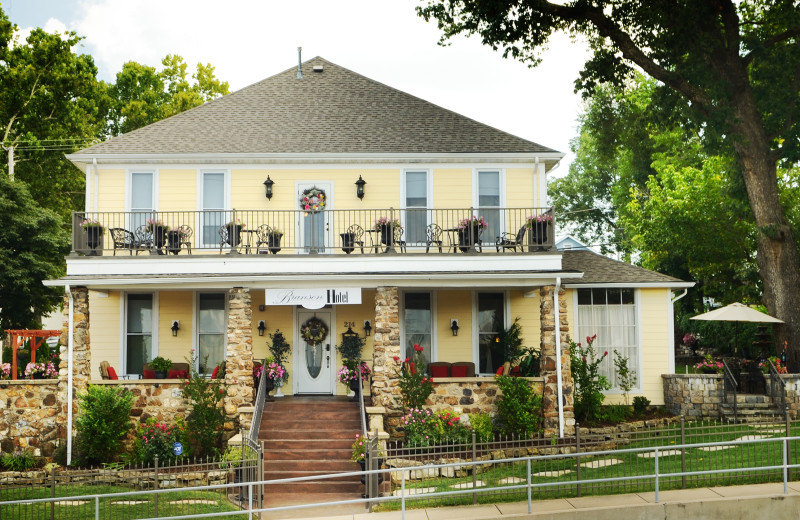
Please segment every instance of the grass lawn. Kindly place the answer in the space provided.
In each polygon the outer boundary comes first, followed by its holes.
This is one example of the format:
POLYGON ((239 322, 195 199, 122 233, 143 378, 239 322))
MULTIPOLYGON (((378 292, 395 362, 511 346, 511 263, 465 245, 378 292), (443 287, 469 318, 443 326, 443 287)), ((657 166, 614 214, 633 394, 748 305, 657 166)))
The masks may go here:
MULTIPOLYGON (((220 491, 202 492, 172 492, 158 495, 158 516, 175 516, 189 514, 203 514, 236 511, 240 509, 229 502, 226 496, 220 491)), ((71 500, 69 496, 97 495, 139 490, 113 486, 83 486, 58 487, 59 495, 64 498, 55 504, 55 518, 60 520, 94 518, 95 500, 81 501, 71 500)), ((99 498, 99 518, 143 518, 155 516, 155 495, 135 495, 127 497, 99 498)), ((27 520, 50 520, 50 503, 31 505, 4 505, 0 501, 0 518, 23 518, 27 520)), ((13 500, 44 498, 50 498, 50 489, 40 487, 33 487, 16 490, 13 500)))

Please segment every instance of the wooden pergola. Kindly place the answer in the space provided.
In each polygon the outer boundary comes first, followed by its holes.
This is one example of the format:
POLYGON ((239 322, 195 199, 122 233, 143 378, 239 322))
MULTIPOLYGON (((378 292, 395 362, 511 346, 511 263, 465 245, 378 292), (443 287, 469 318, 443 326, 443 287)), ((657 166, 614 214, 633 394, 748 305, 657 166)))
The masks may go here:
POLYGON ((12 380, 17 380, 18 367, 17 360, 17 351, 24 346, 25 343, 30 340, 31 358, 31 362, 35 362, 36 351, 41 344, 48 338, 62 335, 62 330, 4 330, 10 336, 10 344, 12 348, 12 370, 11 372, 12 380))

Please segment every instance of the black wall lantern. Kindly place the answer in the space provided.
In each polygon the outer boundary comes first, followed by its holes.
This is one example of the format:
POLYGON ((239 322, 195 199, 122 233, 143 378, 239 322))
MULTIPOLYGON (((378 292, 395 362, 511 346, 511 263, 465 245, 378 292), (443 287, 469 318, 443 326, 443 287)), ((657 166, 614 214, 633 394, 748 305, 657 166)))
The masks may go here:
POLYGON ((457 336, 459 328, 458 321, 457 319, 452 319, 450 328, 452 332, 453 336, 457 336))
POLYGON ((364 327, 365 335, 366 337, 370 336, 371 330, 372 332, 372 327, 370 321, 365 319, 364 323, 364 327))
POLYGON ((179 328, 180 330, 179 320, 173 320, 171 328, 172 334, 172 336, 177 336, 178 332, 179 328))
POLYGON ((266 181, 264 181, 266 197, 267 199, 271 199, 273 195, 273 186, 275 182, 268 176, 268 177, 266 181))
POLYGON ((257 328, 259 336, 264 336, 264 335, 266 328, 265 322, 264 320, 260 320, 257 328))
POLYGON ((357 187, 357 196, 359 199, 363 199, 364 195, 364 186, 366 183, 360 175, 358 180, 355 183, 357 187))

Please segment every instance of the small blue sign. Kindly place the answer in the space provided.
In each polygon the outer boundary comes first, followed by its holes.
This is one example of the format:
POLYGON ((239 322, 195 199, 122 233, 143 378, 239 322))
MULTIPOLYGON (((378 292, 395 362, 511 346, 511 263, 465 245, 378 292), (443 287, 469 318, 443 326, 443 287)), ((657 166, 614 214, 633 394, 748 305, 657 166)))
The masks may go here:
POLYGON ((175 442, 173 445, 173 452, 175 456, 179 456, 182 454, 183 450, 182 444, 179 442, 175 442))

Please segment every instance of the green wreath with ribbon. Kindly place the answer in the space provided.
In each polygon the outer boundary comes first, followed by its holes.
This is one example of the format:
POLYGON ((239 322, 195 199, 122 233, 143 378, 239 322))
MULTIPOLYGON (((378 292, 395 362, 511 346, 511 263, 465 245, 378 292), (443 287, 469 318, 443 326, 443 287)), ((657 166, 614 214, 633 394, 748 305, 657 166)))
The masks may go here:
POLYGON ((312 317, 303 324, 300 330, 302 338, 309 344, 313 346, 322 343, 328 335, 329 331, 328 326, 323 321, 316 317, 312 317))
POLYGON ((326 196, 324 191, 316 187, 312 187, 303 191, 300 202, 304 210, 309 211, 320 211, 324 209, 326 204, 326 196))

